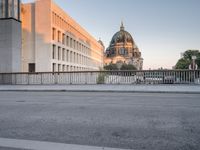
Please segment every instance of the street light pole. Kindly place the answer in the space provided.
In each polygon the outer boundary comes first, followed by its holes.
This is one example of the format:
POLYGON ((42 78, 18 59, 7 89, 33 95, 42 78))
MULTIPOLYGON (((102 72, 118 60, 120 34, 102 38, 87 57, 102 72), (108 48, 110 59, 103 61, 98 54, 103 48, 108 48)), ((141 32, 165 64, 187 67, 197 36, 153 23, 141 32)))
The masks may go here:
POLYGON ((192 70, 196 70, 197 68, 196 69, 196 65, 195 61, 197 57, 196 56, 192 56, 192 70))

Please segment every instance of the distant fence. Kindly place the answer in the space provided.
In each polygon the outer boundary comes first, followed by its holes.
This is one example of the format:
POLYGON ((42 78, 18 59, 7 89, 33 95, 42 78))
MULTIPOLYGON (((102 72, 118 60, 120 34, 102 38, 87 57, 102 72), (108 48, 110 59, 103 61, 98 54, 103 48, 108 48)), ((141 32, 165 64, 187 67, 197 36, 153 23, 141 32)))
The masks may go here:
POLYGON ((143 71, 94 71, 60 72, 49 72, 27 73, 0 73, 0 84, 11 85, 43 85, 60 84, 64 84, 68 85, 73 84, 125 84, 200 84, 200 70, 147 70, 143 71))

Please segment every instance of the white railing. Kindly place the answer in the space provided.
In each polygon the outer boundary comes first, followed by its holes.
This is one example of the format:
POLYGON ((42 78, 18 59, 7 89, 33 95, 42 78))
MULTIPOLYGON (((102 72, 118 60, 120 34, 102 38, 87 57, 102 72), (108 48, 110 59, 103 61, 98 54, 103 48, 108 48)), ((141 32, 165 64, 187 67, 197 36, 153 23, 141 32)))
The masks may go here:
POLYGON ((94 71, 60 72, 49 72, 27 73, 0 73, 0 84, 26 85, 55 84, 200 84, 200 70, 147 70, 145 71, 94 71))

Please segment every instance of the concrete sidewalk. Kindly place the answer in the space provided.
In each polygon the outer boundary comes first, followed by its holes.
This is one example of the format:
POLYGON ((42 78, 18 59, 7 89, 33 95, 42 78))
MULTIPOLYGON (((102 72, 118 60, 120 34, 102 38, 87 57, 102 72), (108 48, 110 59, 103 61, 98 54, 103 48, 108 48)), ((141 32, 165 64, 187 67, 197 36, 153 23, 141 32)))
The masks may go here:
POLYGON ((53 91, 57 92, 61 91, 59 92, 118 92, 147 93, 183 93, 200 94, 200 85, 0 85, 0 91, 22 91, 39 92, 37 91, 46 92, 53 91))
POLYGON ((110 148, 97 147, 91 146, 73 145, 71 144, 56 143, 50 142, 35 141, 27 140, 22 140, 12 139, 0 138, 0 147, 5 147, 21 149, 34 150, 122 150, 124 149, 110 148))

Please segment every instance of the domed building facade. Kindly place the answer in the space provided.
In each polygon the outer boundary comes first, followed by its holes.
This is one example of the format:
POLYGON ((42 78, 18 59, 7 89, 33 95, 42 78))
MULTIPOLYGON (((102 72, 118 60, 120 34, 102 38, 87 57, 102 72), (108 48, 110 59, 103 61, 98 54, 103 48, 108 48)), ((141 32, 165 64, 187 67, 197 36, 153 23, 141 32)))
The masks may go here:
POLYGON ((116 64, 119 66, 123 64, 123 63, 130 64, 134 65, 137 69, 138 70, 142 70, 143 66, 143 58, 141 57, 141 53, 139 49, 135 43, 130 33, 126 31, 125 30, 123 23, 121 23, 120 31, 118 32, 113 36, 109 46, 106 50, 104 57, 104 64, 107 65, 112 64, 110 63, 116 64))

